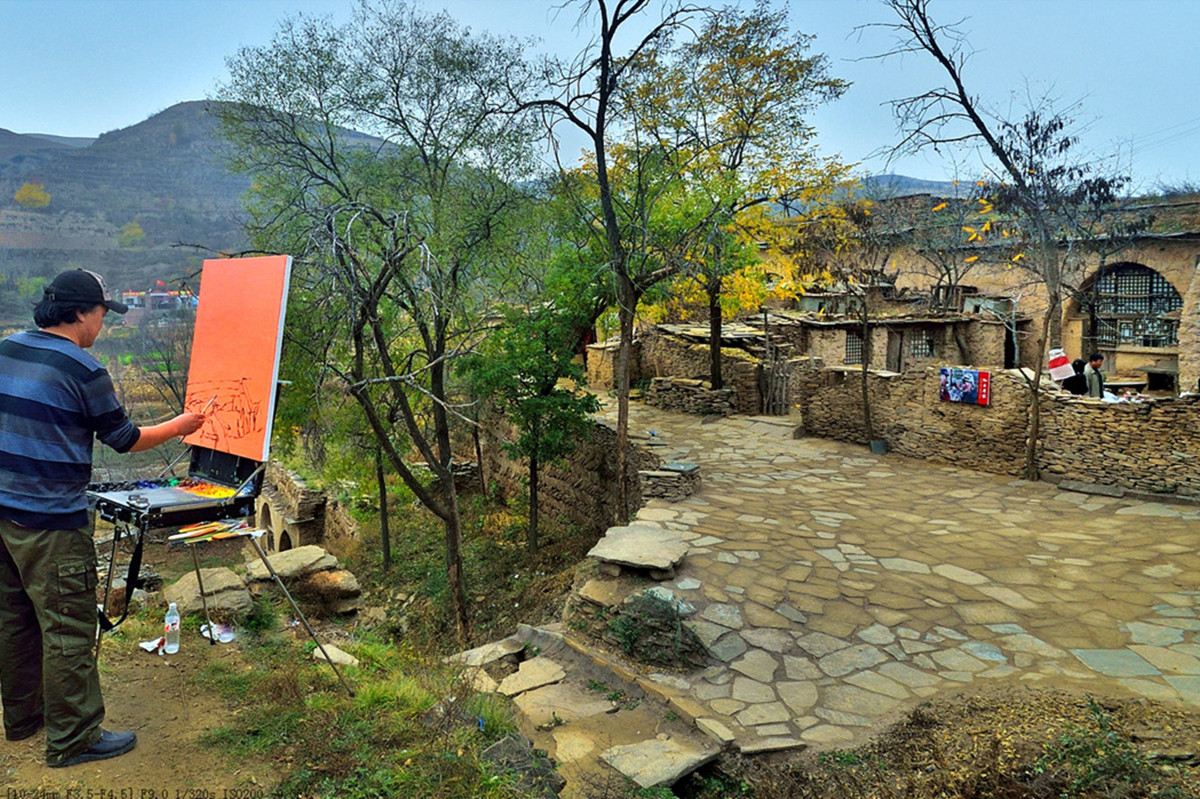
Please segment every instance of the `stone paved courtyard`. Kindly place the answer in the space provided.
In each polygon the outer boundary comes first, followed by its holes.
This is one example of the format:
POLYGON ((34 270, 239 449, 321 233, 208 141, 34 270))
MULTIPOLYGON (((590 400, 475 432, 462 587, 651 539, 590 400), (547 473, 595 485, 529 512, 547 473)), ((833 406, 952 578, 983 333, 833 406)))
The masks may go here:
POLYGON ((863 447, 816 439, 794 440, 787 419, 738 417, 705 421, 634 404, 631 409, 630 433, 667 461, 690 461, 701 465, 701 490, 679 503, 652 500, 638 515, 638 522, 677 532, 691 547, 675 578, 662 584, 695 609, 689 623, 719 662, 686 678, 661 674, 650 677, 711 736, 748 752, 858 740, 867 729, 929 696, 983 680, 1007 679, 1047 685, 1072 683, 1100 693, 1122 693, 1200 705, 1200 507, 1067 493, 1055 487, 890 455, 873 456, 863 447))

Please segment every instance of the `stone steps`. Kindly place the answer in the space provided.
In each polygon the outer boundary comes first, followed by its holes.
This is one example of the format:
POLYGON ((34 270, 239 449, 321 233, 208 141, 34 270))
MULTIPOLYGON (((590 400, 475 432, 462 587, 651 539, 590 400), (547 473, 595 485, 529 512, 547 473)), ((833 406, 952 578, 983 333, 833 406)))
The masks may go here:
POLYGON ((559 764, 559 772, 567 781, 563 797, 586 796, 602 789, 619 792, 631 781, 640 787, 669 786, 716 757, 733 736, 725 728, 696 724, 697 714, 703 715, 703 707, 672 687, 668 675, 642 675, 608 653, 596 651, 555 624, 539 628, 522 625, 514 636, 453 656, 468 669, 468 676, 480 690, 492 690, 511 696, 519 712, 518 722, 522 732, 559 764), (507 660, 521 659, 517 671, 498 682, 480 671, 507 660))

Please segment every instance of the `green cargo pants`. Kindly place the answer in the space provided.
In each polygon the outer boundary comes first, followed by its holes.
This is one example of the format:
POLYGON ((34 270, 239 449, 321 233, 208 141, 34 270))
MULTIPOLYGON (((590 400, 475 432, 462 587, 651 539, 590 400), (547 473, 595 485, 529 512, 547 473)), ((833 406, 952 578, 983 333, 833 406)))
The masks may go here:
POLYGON ((91 530, 35 530, 0 519, 0 694, 3 704, 3 720, 6 733, 16 736, 34 730, 43 719, 46 730, 46 762, 56 763, 88 748, 99 739, 104 710, 94 649, 97 631, 96 559, 91 530))

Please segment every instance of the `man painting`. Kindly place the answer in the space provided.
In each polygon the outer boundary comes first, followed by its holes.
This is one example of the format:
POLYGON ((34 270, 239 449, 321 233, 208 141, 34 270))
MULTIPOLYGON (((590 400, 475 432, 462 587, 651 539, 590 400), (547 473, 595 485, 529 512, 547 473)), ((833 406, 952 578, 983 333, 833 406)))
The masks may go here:
POLYGON ((187 412, 160 424, 140 428, 131 422, 116 397, 108 371, 86 351, 97 340, 107 311, 126 313, 127 306, 111 299, 99 275, 79 268, 58 275, 44 290, 44 296, 34 309, 35 330, 15 334, 0 342, 0 693, 6 739, 23 740, 46 728, 46 762, 54 768, 119 756, 136 746, 135 733, 102 730, 104 711, 94 650, 97 625, 95 550, 89 523, 86 489, 91 476, 93 440, 97 438, 118 452, 143 451, 199 429, 205 417, 187 412))
POLYGON ((1104 398, 1104 379, 1100 370, 1103 364, 1104 358, 1100 352, 1094 352, 1089 356, 1088 363, 1084 368, 1084 374, 1087 387, 1087 396, 1094 398, 1104 398))

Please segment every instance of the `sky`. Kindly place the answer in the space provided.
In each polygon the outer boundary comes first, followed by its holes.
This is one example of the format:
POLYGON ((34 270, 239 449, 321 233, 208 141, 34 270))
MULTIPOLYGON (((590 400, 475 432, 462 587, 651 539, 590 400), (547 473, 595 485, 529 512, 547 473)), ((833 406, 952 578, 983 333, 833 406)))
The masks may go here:
MULTIPOLYGON (((958 21, 973 54, 964 71, 965 83, 985 106, 1013 119, 1021 116, 1027 96, 1055 98, 1058 108, 1074 107, 1083 147, 1100 158, 1116 157, 1117 169, 1142 190, 1200 184, 1200 71, 1194 65, 1194 38, 1200 30, 1200 4, 1192 0, 932 0, 931 15, 942 24, 958 21)), ((347 20, 353 0, 0 0, 0 127, 17 132, 89 137, 134 124, 178 102, 207 98, 227 75, 225 60, 240 47, 267 44, 283 18, 298 12, 347 20)), ((929 56, 875 59, 894 44, 894 34, 876 25, 893 19, 882 0, 772 0, 773 5, 786 6, 794 29, 816 36, 811 50, 828 56, 830 73, 853 84, 842 97, 812 113, 821 152, 858 164, 867 173, 891 172, 931 180, 979 177, 979 160, 956 164, 934 154, 890 161, 884 155, 900 138, 889 102, 941 85, 945 79, 929 56)), ((555 13, 563 0, 430 0, 420 5, 446 10, 472 29, 541 40, 533 49, 569 56, 581 45, 574 12, 555 13)))

